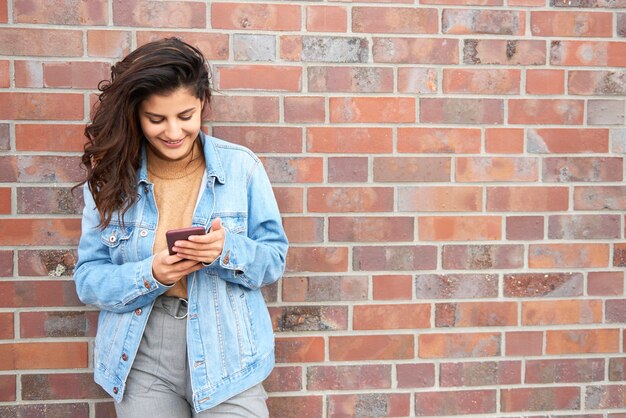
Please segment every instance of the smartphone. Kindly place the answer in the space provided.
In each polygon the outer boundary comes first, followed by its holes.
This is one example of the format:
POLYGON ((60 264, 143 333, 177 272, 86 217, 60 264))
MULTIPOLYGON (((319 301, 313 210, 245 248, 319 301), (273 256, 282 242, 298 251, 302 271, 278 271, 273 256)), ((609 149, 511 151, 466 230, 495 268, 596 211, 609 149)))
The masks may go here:
POLYGON ((202 227, 198 226, 199 227, 193 227, 183 228, 168 230, 166 233, 166 237, 169 254, 172 255, 176 254, 173 250, 174 243, 179 240, 187 240, 189 236, 194 235, 202 235, 206 234, 206 230, 202 227))

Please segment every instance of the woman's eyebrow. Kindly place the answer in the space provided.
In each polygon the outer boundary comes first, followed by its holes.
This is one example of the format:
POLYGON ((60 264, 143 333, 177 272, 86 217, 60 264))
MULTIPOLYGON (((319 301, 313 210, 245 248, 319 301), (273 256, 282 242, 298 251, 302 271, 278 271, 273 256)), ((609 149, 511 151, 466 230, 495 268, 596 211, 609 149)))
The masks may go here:
MULTIPOLYGON (((188 109, 186 109, 178 113, 178 115, 184 114, 194 110, 197 108, 195 106, 188 109)), ((163 117, 165 116, 154 113, 146 111, 144 111, 144 114, 151 116, 158 117, 163 117)))

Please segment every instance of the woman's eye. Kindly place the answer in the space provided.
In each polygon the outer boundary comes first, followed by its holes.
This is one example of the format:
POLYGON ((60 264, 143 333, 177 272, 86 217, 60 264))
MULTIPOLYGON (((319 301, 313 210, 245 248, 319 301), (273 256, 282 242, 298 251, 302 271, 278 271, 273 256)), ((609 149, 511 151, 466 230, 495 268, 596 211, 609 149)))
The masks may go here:
POLYGON ((162 120, 157 120, 149 119, 149 121, 153 124, 159 124, 164 120, 160 119, 162 120))
POLYGON ((186 121, 191 119, 193 117, 190 115, 188 116, 180 116, 180 119, 186 121))

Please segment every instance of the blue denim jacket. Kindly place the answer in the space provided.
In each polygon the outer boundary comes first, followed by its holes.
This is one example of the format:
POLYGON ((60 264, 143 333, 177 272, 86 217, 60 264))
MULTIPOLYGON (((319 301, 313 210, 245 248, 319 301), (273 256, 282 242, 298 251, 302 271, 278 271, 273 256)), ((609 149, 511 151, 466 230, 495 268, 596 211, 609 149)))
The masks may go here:
MULTIPOLYGON (((267 377, 274 365, 274 341, 271 321, 259 287, 278 281, 283 272, 288 245, 270 183, 259 159, 249 149, 201 134, 206 168, 192 222, 193 226, 209 227, 212 219, 220 217, 226 230, 222 256, 206 267, 188 276, 187 350, 192 383, 194 409, 199 412, 212 407, 260 382, 267 377)), ((83 302, 98 307, 100 311, 94 349, 94 378, 117 402, 123 398, 126 381, 155 299, 170 288, 159 283, 152 275, 152 251, 158 219, 152 184, 147 180, 145 148, 138 173, 138 199, 125 215, 122 225, 114 214, 111 224, 102 230, 97 227, 100 219, 90 192, 85 187, 81 237, 74 277, 78 295, 83 302)))

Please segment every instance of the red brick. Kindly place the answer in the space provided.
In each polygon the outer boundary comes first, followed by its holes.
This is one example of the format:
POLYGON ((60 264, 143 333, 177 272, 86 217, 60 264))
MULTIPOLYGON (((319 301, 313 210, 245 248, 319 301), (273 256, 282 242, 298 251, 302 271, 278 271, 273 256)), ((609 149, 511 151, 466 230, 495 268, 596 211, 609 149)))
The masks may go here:
POLYGON ((570 297, 583 295, 583 283, 584 279, 582 273, 520 273, 518 274, 510 274, 504 276, 504 296, 517 298, 524 297, 570 297))
POLYGON ((373 168, 374 181, 379 182, 442 182, 449 181, 451 176, 451 159, 448 157, 394 157, 374 157, 373 168))
POLYGON ((308 70, 308 91, 313 92, 351 92, 378 93, 393 92, 394 77, 392 68, 368 67, 310 67, 308 70))
POLYGON ((515 331, 505 333, 505 354, 508 356, 538 356, 542 354, 543 348, 543 331, 534 332, 532 331, 515 331))
POLYGON ((16 150, 21 151, 42 151, 53 152, 57 151, 64 152, 81 152, 84 146, 85 138, 83 134, 84 130, 84 125, 57 124, 15 124, 15 138, 16 150))
MULTIPOLYGON (((0 340, 5 339, 12 339, 15 337, 14 328, 14 314, 9 312, 0 312, 0 340)), ((1 395, 0 399, 2 399, 1 395)))
POLYGON ((273 191, 277 201, 279 209, 281 213, 301 213, 304 211, 303 194, 303 189, 300 187, 275 187, 273 191))
POLYGON ((307 369, 307 390, 344 390, 367 389, 380 389, 391 388, 391 365, 356 365, 354 366, 312 366, 307 369))
POLYGON ((257 153, 298 153, 302 151, 302 129, 293 127, 277 127, 255 126, 213 126, 213 136, 245 146, 257 153))
POLYGON ((610 37, 613 35, 612 30, 613 18, 612 13, 604 12, 570 11, 565 12, 557 11, 531 11, 531 18, 530 27, 532 35, 544 37, 610 37))
POLYGON ((382 360, 393 360, 410 359, 414 357, 414 340, 413 335, 353 335, 349 336, 329 336, 329 350, 330 355, 329 360, 334 361, 382 360))
MULTIPOLYGON (((284 97, 284 114, 285 122, 290 123, 304 123, 325 122, 325 101, 323 97, 284 97)), ((309 84, 309 92, 311 90, 309 84)))
POLYGON ((373 62, 407 64, 449 64, 451 65, 459 63, 458 45, 458 40, 452 39, 422 38, 374 38, 373 49, 373 62))
POLYGON ((587 324, 602 323, 602 302, 598 300, 560 300, 558 301, 528 301, 522 302, 522 325, 530 326, 543 325, 587 324))
POLYGON ((443 250, 443 265, 444 269, 468 269, 472 270, 495 269, 504 269, 521 268, 523 264, 524 247, 520 245, 444 245, 443 250))
POLYGON ((438 16, 437 9, 431 8, 417 8, 377 7, 352 7, 352 28, 353 32, 374 33, 391 33, 414 34, 435 34, 438 30, 438 16))
POLYGON ((600 158, 588 157, 557 157, 543 159, 543 182, 580 182, 584 181, 595 182, 620 182, 623 178, 623 157, 604 157, 600 158))
POLYGON ((545 128, 541 129, 528 129, 528 151, 534 153, 604 153, 608 152, 609 142, 609 130, 596 128, 592 129, 545 128))
POLYGON ((491 240, 500 240, 502 236, 502 218, 494 216, 420 216, 418 222, 419 237, 420 241, 468 241, 491 240))
POLYGON ((89 30, 87 33, 87 56, 94 57, 119 58, 127 55, 130 51, 132 46, 132 35, 130 31, 114 30, 89 30))
POLYGON ((444 9, 442 16, 442 33, 447 34, 484 34, 507 35, 524 36, 526 22, 525 13, 518 11, 463 9, 444 9))
POLYGON ((497 326, 512 326, 517 325, 517 304, 512 302, 465 302, 461 303, 450 303, 436 304, 435 309, 435 327, 474 327, 497 326))
POLYGON ((173 31, 141 31, 136 33, 138 47, 149 42, 161 39, 165 37, 178 37, 200 49, 209 61, 220 60, 227 60, 229 56, 229 35, 222 33, 192 32, 182 32, 178 29, 173 31))
POLYGON ((487 362, 442 363, 440 371, 440 386, 479 386, 521 384, 521 361, 502 361, 500 362, 490 361, 487 362))
POLYGON ((406 393, 400 394, 378 393, 366 394, 342 395, 330 395, 328 398, 328 417, 366 416, 387 417, 407 416, 410 410, 410 394, 406 393))
POLYGON ((509 113, 508 122, 512 124, 550 124, 573 125, 579 125, 583 123, 584 109, 584 102, 580 100, 552 99, 511 99, 509 102, 509 113))
POLYGON ((623 381, 626 374, 626 358, 610 358, 609 360, 608 373, 609 381, 623 381))
POLYGON ((324 219, 320 217, 287 217, 283 219, 283 226, 288 237, 291 243, 314 243, 323 241, 324 219))
POLYGON ((544 218, 540 216, 506 216, 506 240, 539 240, 544 238, 544 218))
POLYGON ((523 388, 503 389, 501 392, 501 410, 504 412, 527 411, 543 411, 552 410, 556 411, 569 410, 576 410, 580 409, 581 403, 581 397, 580 388, 576 387, 543 387, 541 388, 523 388))
POLYGON ((623 323, 626 319, 626 300, 622 299, 611 299, 605 301, 605 322, 610 323, 623 323))
POLYGON ((561 70, 545 69, 528 69, 526 72, 526 94, 547 95, 551 95, 564 94, 565 78, 565 71, 561 70))
POLYGON ((368 157, 328 157, 327 168, 328 166, 328 183, 333 183, 356 182, 362 183, 368 181, 369 169, 368 157))
POLYGON ((302 36, 280 36, 280 58, 286 61, 300 61, 302 54, 303 44, 302 40, 302 36))
POLYGON ((59 119, 70 120, 80 120, 84 117, 83 110, 83 95, 71 93, 14 93, 0 93, 0 119, 9 119, 22 120, 26 119, 49 120, 59 119))
POLYGON ((64 312, 51 311, 49 312, 22 312, 20 315, 20 338, 26 338, 67 337, 95 337, 98 317, 98 312, 76 312, 72 311, 64 312))
POLYGON ((426 363, 408 364, 404 363, 396 365, 396 370, 397 384, 398 388, 414 388, 433 387, 435 383, 435 365, 431 363, 426 363))
POLYGON ((0 281, 0 293, 3 297, 0 301, 0 307, 8 307, 12 308, 19 307, 58 307, 81 306, 82 304, 77 296, 73 281, 65 280, 49 280, 41 281, 27 280, 29 281, 20 280, 18 281, 0 281))
POLYGON ((311 127, 306 129, 306 144, 308 152, 333 153, 363 153, 367 154, 374 153, 388 153, 392 151, 393 143, 393 133, 391 128, 352 128, 334 127, 311 127))
POLYGON ((329 99, 330 109, 330 121, 336 123, 396 123, 415 122, 415 108, 416 106, 415 99, 406 97, 393 98, 385 97, 380 97, 376 98, 372 97, 332 97, 329 99))
POLYGON ((458 157, 456 160, 456 182, 483 182, 506 181, 523 181, 530 182, 538 180, 538 160, 534 158, 515 157, 458 157))
POLYGON ((500 99, 476 99, 454 98, 420 98, 420 122, 425 123, 478 124, 502 124, 504 120, 503 109, 503 101, 500 99))
POLYGON ((292 306, 270 307, 269 309, 272 320, 273 327, 276 332, 320 331, 346 330, 348 326, 348 309, 344 306, 318 306, 292 306))
POLYGON ((620 351, 619 344, 620 336, 619 338, 620 330, 616 329, 578 329, 574 330, 562 330, 546 331, 546 354, 550 355, 565 354, 583 354, 588 355, 594 353, 616 353, 620 351))
POLYGON ((72 193, 70 188, 42 187, 21 187, 17 189, 17 213, 22 214, 81 214, 83 205, 82 198, 82 193, 72 193))
POLYGON ((486 94, 490 95, 519 94, 520 90, 521 74, 521 70, 479 69, 443 69, 443 93, 470 94, 486 94))
POLYGON ((11 402, 16 400, 16 375, 0 375, 0 402, 11 402))
POLYGON ((289 396, 287 397, 270 397, 267 401, 270 416, 274 417, 289 418, 321 418, 323 415, 323 396, 289 396))
POLYGON ((10 138, 10 133, 9 124, 7 123, 0 123, 0 150, 9 150, 11 149, 10 138))
POLYGON ((549 217, 548 238, 553 239, 565 239, 569 240, 576 239, 600 239, 621 238, 620 228, 621 220, 619 215, 556 215, 549 217))
POLYGON ((91 399, 106 398, 110 397, 93 380, 93 375, 90 373, 66 373, 62 374, 36 374, 22 375, 21 380, 22 398, 25 400, 46 400, 69 399, 91 399))
POLYGON ((501 337, 500 333, 449 333, 445 334, 422 334, 418 335, 419 358, 452 358, 456 357, 467 358, 473 358, 499 356, 501 353, 501 337))
POLYGON ((359 330, 405 329, 430 328, 430 304, 393 304, 391 305, 356 305, 353 309, 353 330, 359 330))
POLYGON ((14 156, 0 156, 0 181, 5 182, 16 182, 18 178, 17 158, 14 156))
POLYGON ((109 78, 110 70, 110 64, 98 62, 65 62, 61 63, 55 62, 45 62, 43 65, 44 87, 57 88, 95 89, 100 81, 109 78))
POLYGON ((1 189, 0 187, 0 214, 10 214, 11 212, 12 200, 11 193, 11 189, 2 187, 1 189))
POLYGON ((388 242, 413 241, 414 235, 414 217, 329 217, 329 241, 370 242, 388 242))
POLYGON ((621 81, 623 77, 623 71, 568 71, 568 93, 575 95, 623 95, 626 91, 626 85, 621 81))
POLYGON ((369 271, 390 270, 394 271, 405 270, 411 271, 418 270, 430 270, 436 268, 437 262, 437 248, 434 246, 390 246, 386 247, 370 246, 355 247, 353 251, 353 269, 359 271, 369 271))
POLYGON ((403 153, 452 153, 457 154, 476 153, 480 153, 481 137, 481 133, 480 129, 470 128, 406 128, 402 127, 398 129, 398 152, 403 153))
POLYGON ((397 86, 398 92, 403 93, 420 93, 424 94, 437 92, 438 76, 436 69, 432 69, 417 67, 398 67, 397 86))
POLYGON ((80 157, 50 156, 24 155, 18 156, 17 160, 18 180, 24 183, 78 182, 84 178, 85 174, 83 169, 80 165, 80 157))
POLYGON ((419 187, 398 187, 398 207, 399 211, 417 211, 455 212, 482 211, 482 187, 437 186, 427 187, 417 186, 419 187))
POLYGON ((552 41, 551 50, 550 64, 560 66, 589 66, 612 67, 622 67, 626 66, 626 42, 588 41, 590 40, 580 41, 552 41))
POLYGON ((622 186, 596 186, 590 187, 583 186, 574 188, 574 210, 622 210, 626 209, 626 187, 622 186))
POLYGON ((305 302, 338 301, 366 300, 368 295, 368 283, 367 276, 356 276, 321 276, 299 277, 286 277, 282 279, 282 300, 288 302, 305 302))
POLYGON ((75 266, 77 259, 76 249, 69 249, 67 250, 20 250, 18 253, 18 272, 19 276, 48 276, 52 277, 67 276, 72 276, 74 271, 75 266))
POLYGON ((542 65, 546 63, 546 45, 545 41, 533 40, 512 40, 490 39, 468 39, 464 41, 463 52, 463 64, 484 64, 507 65, 542 65))
MULTIPOLYGON (((79 30, 37 29, 13 27, 4 27, 0 29, 0 37, 3 41, 0 45, 0 55, 31 56, 39 56, 46 57, 50 56, 61 57, 79 57, 83 55, 83 32, 79 30)), ((2 119, 14 119, 12 118, 6 118, 2 117, 2 119)))
POLYGON ((234 66, 217 66, 217 79, 218 89, 225 90, 260 90, 283 91, 294 92, 301 91, 302 79, 302 69, 298 67, 286 66, 244 65, 238 65, 234 66))
POLYGON ((510 0, 506 3, 510 6, 517 7, 544 7, 546 4, 546 0, 510 0))
POLYGON ((28 404, 18 405, 0 406, 0 416, 7 417, 46 417, 83 418, 89 415, 89 406, 86 402, 84 403, 45 404, 28 404))
POLYGON ((0 344, 0 370, 54 369, 71 368, 87 368, 88 346, 86 342, 69 342, 65 343, 55 342, 37 342, 35 343, 18 343, 0 344))
POLYGON ((422 4, 447 5, 452 5, 467 6, 471 5, 484 6, 494 6, 503 5, 503 0, 424 0, 419 3, 422 4))
POLYGON ((262 160, 265 168, 270 179, 273 183, 321 183, 323 179, 323 159, 320 157, 263 157, 262 160))
POLYGON ((496 412, 496 390, 466 390, 464 391, 419 392, 415 394, 415 416, 440 416, 453 415, 466 416, 471 414, 492 413, 496 412))
POLYGON ((264 30, 279 31, 297 31, 301 29, 301 5, 275 4, 217 3, 211 3, 211 25, 212 29, 253 30, 260 31, 264 30))
POLYGON ((8 88, 10 85, 10 68, 9 61, 5 60, 1 60, 0 63, 0 88, 8 88))
POLYGON ((511 186, 507 187, 487 187, 487 211, 507 211, 511 212, 528 211, 535 212, 564 211, 568 209, 569 203, 569 197, 568 188, 564 187, 542 187, 511 186))
POLYGON ((524 150, 524 129, 508 128, 487 128, 485 131, 485 150, 487 153, 504 154, 521 154, 524 150))
POLYGON ((275 367, 269 377, 263 381, 263 385, 266 391, 271 392, 300 391, 302 390, 302 367, 296 366, 287 366, 285 367, 275 367))
POLYGON ((587 280, 587 293, 591 296, 618 296, 624 294, 624 271, 608 271, 606 272, 589 272, 587 280))
POLYGON ((8 21, 8 0, 0 0, 0 23, 7 23, 8 21))
POLYGON ((9 277, 13 275, 13 251, 9 250, 0 250, 0 277, 9 277))
POLYGON ((12 246, 19 245, 48 245, 51 241, 58 245, 74 245, 78 243, 78 239, 80 235, 80 219, 0 219, 0 231, 2 231, 3 240, 3 244, 12 246))
POLYGON ((15 23, 51 24, 70 25, 106 25, 108 22, 108 12, 107 1, 103 0, 89 0, 78 3, 52 2, 32 2, 24 0, 17 0, 13 2, 13 18, 15 23))
POLYGON ((286 338, 276 337, 276 361, 279 363, 291 363, 314 362, 324 361, 325 353, 325 343, 323 337, 309 337, 302 336, 298 337, 286 338))
POLYGON ((347 32, 347 11, 345 7, 331 6, 314 6, 306 6, 306 28, 307 32, 347 32))
POLYGON ((213 96, 211 102, 210 109, 207 109, 208 115, 207 119, 213 122, 279 122, 279 101, 277 97, 269 97, 265 96, 261 97, 231 96, 213 96))
POLYGON ((43 61, 21 60, 16 60, 14 63, 14 69, 15 87, 42 88, 44 87, 43 74, 43 61))
POLYGON ((411 300, 413 295, 412 284, 413 278, 409 275, 374 275, 372 278, 372 291, 374 300, 411 300))
POLYGON ((389 187, 310 187, 308 190, 308 210, 311 212, 393 212, 393 188, 389 187))
POLYGON ((206 28, 206 8, 204 4, 194 2, 182 1, 157 2, 146 0, 136 0, 130 1, 114 0, 112 5, 113 9, 113 23, 117 26, 130 26, 154 28, 154 27, 173 28, 206 28))
POLYGON ((609 246, 606 244, 569 244, 531 244, 529 247, 529 268, 555 268, 584 267, 608 267, 609 259, 609 246))
MULTIPOLYGON (((586 408, 593 409, 607 410, 608 409, 621 409, 626 407, 626 401, 624 398, 624 394, 626 390, 626 385, 606 385, 604 386, 587 386, 585 394, 585 404, 586 408)), ((624 414, 609 414, 609 417, 614 418, 624 418, 624 414)))
POLYGON ((498 296, 498 276, 494 274, 449 274, 445 275, 427 274, 417 274, 415 281, 417 299, 460 299, 483 298, 493 298, 498 296))
POLYGON ((303 272, 307 271, 316 272, 345 272, 348 268, 348 249, 345 247, 295 247, 290 249, 287 259, 287 271, 292 272, 303 272))

